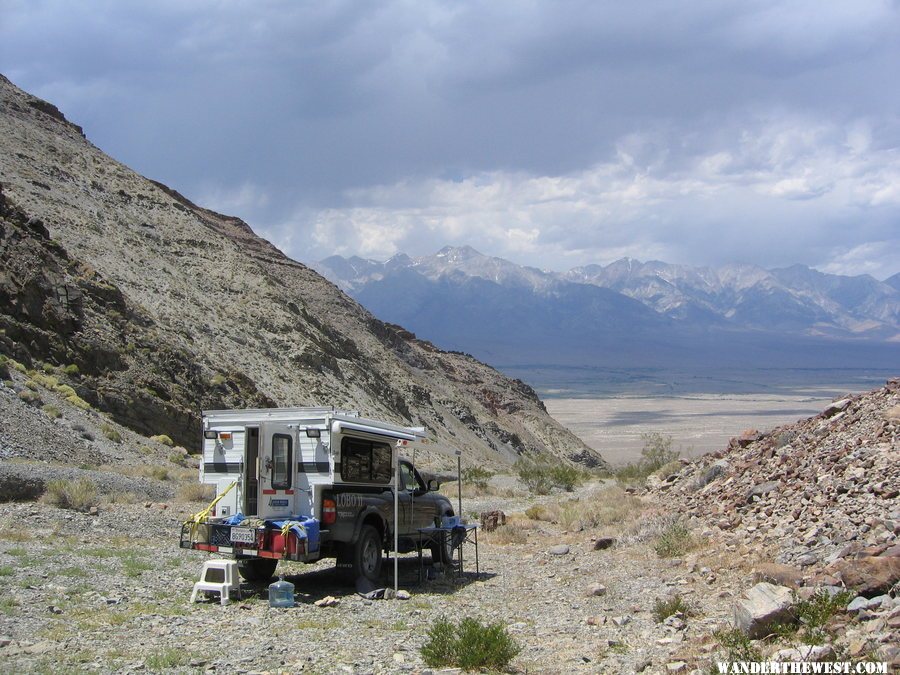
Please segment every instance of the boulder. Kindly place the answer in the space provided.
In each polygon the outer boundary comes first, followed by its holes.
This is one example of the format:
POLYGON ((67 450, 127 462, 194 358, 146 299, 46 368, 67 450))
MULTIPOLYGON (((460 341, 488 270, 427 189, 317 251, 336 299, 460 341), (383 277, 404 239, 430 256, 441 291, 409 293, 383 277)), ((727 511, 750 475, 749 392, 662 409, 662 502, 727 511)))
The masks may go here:
POLYGON ((504 512, 500 510, 493 510, 495 511, 482 512, 480 515, 480 524, 482 531, 489 532, 496 530, 498 527, 506 524, 506 516, 504 512))
POLYGON ((594 542, 593 549, 596 550, 603 550, 607 549, 611 547, 616 543, 616 539, 612 537, 600 537, 594 542))
POLYGON ((570 551, 570 547, 565 544, 559 544, 561 545, 556 545, 550 548, 547 552, 551 555, 558 556, 567 555, 570 551))
POLYGON ((774 653, 770 660, 778 662, 822 662, 834 660, 835 655, 834 648, 830 645, 826 644, 824 645, 801 645, 795 648, 782 649, 774 653))
POLYGON ((860 595, 868 597, 884 594, 889 592, 895 583, 900 582, 900 558, 894 557, 879 556, 850 560, 840 560, 826 568, 826 572, 838 576, 846 587, 854 590, 860 595))
POLYGON ((735 603, 733 611, 733 620, 735 627, 745 633, 752 639, 758 639, 768 634, 769 630, 775 623, 792 621, 791 611, 793 602, 791 589, 784 586, 778 586, 765 582, 760 582, 745 593, 745 597, 735 603))

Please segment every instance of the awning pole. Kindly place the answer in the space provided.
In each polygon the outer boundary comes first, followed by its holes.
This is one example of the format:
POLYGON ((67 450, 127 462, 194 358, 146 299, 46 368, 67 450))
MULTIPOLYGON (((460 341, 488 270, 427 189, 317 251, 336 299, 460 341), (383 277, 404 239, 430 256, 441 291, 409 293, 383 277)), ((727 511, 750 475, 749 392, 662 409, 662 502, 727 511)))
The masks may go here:
POLYGON ((394 476, 394 548, 393 552, 394 564, 394 585, 395 595, 399 588, 398 565, 398 526, 399 520, 398 516, 399 508, 399 452, 395 445, 394 451, 395 453, 394 469, 395 467, 394 476))
POLYGON ((462 508, 462 492, 461 487, 462 483, 461 470, 461 456, 457 454, 458 474, 458 515, 461 519, 463 515, 462 508))

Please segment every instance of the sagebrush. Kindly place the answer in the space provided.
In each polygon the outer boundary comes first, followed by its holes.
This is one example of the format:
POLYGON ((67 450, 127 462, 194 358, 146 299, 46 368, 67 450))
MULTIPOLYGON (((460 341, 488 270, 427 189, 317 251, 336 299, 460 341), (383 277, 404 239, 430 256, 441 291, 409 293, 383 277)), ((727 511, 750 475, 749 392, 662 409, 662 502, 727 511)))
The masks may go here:
POLYGON ((436 621, 428 632, 428 639, 421 649, 421 653, 426 664, 433 667, 450 666, 469 671, 487 668, 498 670, 507 667, 511 661, 522 649, 509 634, 502 623, 483 624, 474 618, 464 618, 458 626, 443 618, 436 621))

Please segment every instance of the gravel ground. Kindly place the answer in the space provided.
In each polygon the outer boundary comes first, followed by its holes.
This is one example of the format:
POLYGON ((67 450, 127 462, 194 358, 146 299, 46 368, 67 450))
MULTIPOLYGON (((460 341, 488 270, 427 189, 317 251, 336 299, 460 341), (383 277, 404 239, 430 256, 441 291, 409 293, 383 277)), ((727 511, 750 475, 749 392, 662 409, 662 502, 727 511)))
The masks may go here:
MULTIPOLYGON (((0 659, 7 671, 54 672, 79 669, 94 672, 135 672, 153 670, 236 672, 257 671, 382 673, 424 670, 419 650, 432 623, 441 616, 456 620, 466 617, 502 622, 524 649, 512 664, 520 672, 631 672, 650 660, 649 672, 661 671, 679 654, 704 649, 695 638, 707 634, 728 615, 731 591, 746 573, 721 570, 713 590, 698 569, 697 554, 686 560, 660 560, 645 542, 594 552, 592 540, 599 532, 560 532, 556 525, 515 520, 507 527, 524 529, 524 543, 505 544, 503 535, 480 533, 480 575, 476 576, 470 558, 461 580, 442 579, 419 584, 416 555, 401 558, 401 585, 411 592, 410 600, 365 600, 340 580, 330 560, 313 565, 289 564, 282 568, 296 587, 297 607, 273 610, 266 605, 266 584, 243 585, 244 600, 222 607, 217 602, 189 604, 189 596, 207 554, 177 548, 178 524, 200 505, 108 505, 95 517, 38 503, 0 503, 0 575, 4 576, 0 601, 0 659), (680 593, 700 609, 682 630, 657 624, 652 616, 654 597, 680 593), (337 606, 321 609, 312 602, 330 595, 339 599, 337 606), (604 596, 591 596, 588 591, 597 582, 609 589, 604 596), (550 547, 568 543, 569 554, 550 555, 550 547)), ((714 555, 708 546, 699 558, 714 555)), ((482 501, 467 500, 467 510, 482 501)))

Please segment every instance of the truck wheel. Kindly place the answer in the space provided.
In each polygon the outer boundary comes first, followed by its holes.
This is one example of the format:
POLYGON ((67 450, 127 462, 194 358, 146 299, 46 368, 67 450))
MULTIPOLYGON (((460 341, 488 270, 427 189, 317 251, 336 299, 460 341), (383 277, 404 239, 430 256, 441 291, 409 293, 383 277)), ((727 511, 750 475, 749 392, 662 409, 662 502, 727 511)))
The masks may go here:
POLYGON ((238 560, 238 570, 241 577, 249 582, 266 581, 273 577, 278 561, 270 558, 255 558, 238 560))
POLYGON ((437 563, 448 564, 452 562, 453 558, 453 536, 451 532, 444 532, 438 541, 432 544, 430 548, 432 559, 432 563, 437 563))
POLYGON ((370 525, 363 525, 359 538, 353 550, 352 571, 354 578, 364 577, 373 582, 380 578, 382 565, 382 545, 381 538, 377 529, 370 525))

